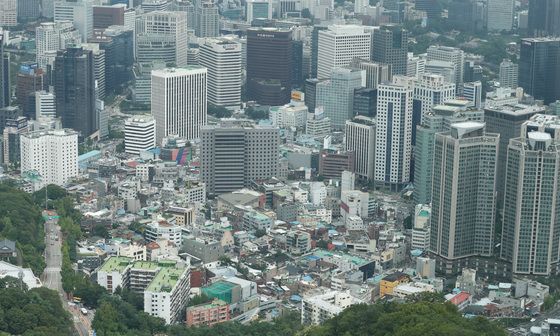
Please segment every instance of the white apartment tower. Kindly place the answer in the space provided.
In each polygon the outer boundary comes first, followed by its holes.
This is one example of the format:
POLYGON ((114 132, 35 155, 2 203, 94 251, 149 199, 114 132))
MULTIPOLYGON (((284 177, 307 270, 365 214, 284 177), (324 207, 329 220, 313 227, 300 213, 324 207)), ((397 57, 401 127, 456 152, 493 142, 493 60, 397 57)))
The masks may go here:
POLYGON ((21 161, 21 170, 22 174, 30 171, 36 171, 41 177, 41 187, 50 184, 54 184, 62 186, 78 175, 78 133, 70 129, 59 129, 57 130, 41 131, 21 134, 20 139, 21 161))
POLYGON ((73 26, 72 21, 59 21, 57 22, 45 22, 36 28, 36 60, 40 68, 45 69, 49 61, 52 57, 51 55, 57 51, 65 48, 73 44, 81 44, 81 33, 73 26))
POLYGON ((410 181, 410 170, 412 147, 412 128, 414 79, 406 76, 393 76, 393 83, 378 85, 377 116, 375 166, 375 180, 378 184, 383 185, 393 190, 399 190, 410 181))
POLYGON ((136 116, 129 119, 125 122, 125 152, 128 154, 138 155, 141 151, 150 149, 155 147, 156 144, 155 139, 155 119, 151 116, 148 115, 144 116, 136 116))
POLYGON ((64 21, 68 21, 72 22, 74 26, 80 33, 83 41, 85 41, 93 35, 93 0, 77 0, 73 1, 61 0, 55 0, 54 5, 54 22, 64 21))
POLYGON ((375 160, 375 120, 373 119, 362 116, 358 116, 351 121, 346 121, 345 128, 345 133, 346 151, 353 151, 355 160, 354 164, 355 174, 359 177, 369 180, 373 180, 374 176, 375 160))
POLYGON ((349 25, 330 25, 328 29, 319 31, 318 42, 317 76, 322 79, 329 78, 334 68, 346 67, 349 66, 354 58, 370 59, 371 36, 371 32, 367 31, 365 26, 349 25))
POLYGON ((207 68, 208 78, 208 102, 214 105, 232 108, 239 108, 241 101, 241 77, 242 65, 241 44, 226 38, 222 39, 207 39, 199 48, 199 64, 207 68))
POLYGON ((434 74, 422 74, 415 83, 414 88, 414 99, 421 101, 421 114, 423 116, 431 112, 433 106, 444 104, 447 101, 455 98, 456 86, 455 84, 446 82, 443 76, 434 74))
POLYGON ((156 143, 160 145, 163 138, 171 135, 175 135, 188 140, 198 139, 201 126, 205 125, 207 121, 207 69, 199 66, 190 66, 185 68, 169 68, 152 71, 151 94, 151 106, 152 114, 156 122, 156 143))
POLYGON ((428 48, 427 53, 427 61, 440 61, 452 63, 454 72, 455 80, 456 90, 460 90, 462 86, 464 77, 464 68, 465 56, 464 51, 458 48, 442 46, 438 45, 433 45, 428 48))

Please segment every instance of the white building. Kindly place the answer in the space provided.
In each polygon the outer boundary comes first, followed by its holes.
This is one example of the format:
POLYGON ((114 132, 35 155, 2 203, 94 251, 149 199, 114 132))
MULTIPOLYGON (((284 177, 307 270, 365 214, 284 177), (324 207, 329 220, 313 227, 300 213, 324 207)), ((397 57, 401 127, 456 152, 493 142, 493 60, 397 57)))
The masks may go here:
POLYGON ((151 106, 152 114, 156 122, 156 143, 161 144, 162 138, 175 135, 188 140, 198 139, 201 126, 205 125, 207 121, 207 69, 199 66, 190 66, 186 68, 168 68, 161 70, 152 70, 151 98, 151 106))
POLYGON ((323 112, 323 107, 316 109, 315 113, 309 113, 307 117, 306 126, 306 134, 311 136, 322 141, 322 139, 330 134, 331 123, 330 118, 326 116, 323 112))
POLYGON ((76 29, 81 33, 82 41, 86 42, 88 38, 92 37, 93 33, 93 0, 77 0, 73 1, 63 0, 55 0, 54 5, 54 22, 65 21, 71 21, 76 29))
POLYGON ((344 221, 347 222, 348 218, 352 216, 357 216, 364 219, 368 218, 369 214, 369 193, 356 190, 350 190, 341 192, 341 202, 340 209, 341 215, 344 221))
POLYGON ((414 224, 413 222, 411 249, 417 249, 426 251, 429 249, 430 239, 430 224, 431 206, 423 204, 418 204, 415 209, 414 224))
POLYGON ((188 301, 190 289, 190 266, 182 267, 175 265, 175 267, 160 267, 159 271, 144 292, 144 311, 153 316, 159 317, 165 320, 167 324, 179 322, 183 320, 182 312, 188 301))
POLYGON ((55 97, 53 93, 44 91, 37 91, 35 94, 35 109, 37 117, 56 117, 55 97))
POLYGON ((60 130, 41 131, 23 134, 20 135, 21 163, 21 170, 22 174, 30 171, 36 171, 41 177, 41 185, 56 184, 62 186, 78 175, 78 133, 70 129, 58 129, 60 130))
POLYGON ((250 24, 255 19, 266 19, 271 20, 273 13, 273 4, 272 0, 246 0, 246 22, 250 24))
POLYGON ((362 116, 358 116, 351 121, 346 121, 345 128, 345 137, 346 151, 354 151, 354 167, 356 175, 367 180, 373 180, 374 176, 375 160, 375 131, 376 127, 375 120, 373 119, 362 116))
POLYGON ((518 64, 514 63, 508 59, 504 59, 500 64, 499 75, 499 79, 500 87, 515 89, 518 87, 518 64))
POLYGON ((269 118, 274 126, 278 126, 280 128, 287 128, 294 127, 304 129, 307 121, 308 109, 304 102, 292 101, 291 103, 283 106, 278 106, 270 107, 269 112, 269 118))
POLYGON ((318 42, 317 76, 322 79, 330 77, 334 68, 345 67, 351 64, 352 60, 357 57, 358 58, 369 59, 371 48, 371 32, 367 31, 365 26, 349 25, 330 25, 328 29, 319 31, 318 42))
POLYGON ((464 74, 464 70, 465 56, 464 51, 458 48, 443 46, 435 45, 431 45, 427 50, 427 61, 442 61, 449 62, 453 64, 455 80, 449 82, 455 83, 457 90, 460 90, 463 82, 464 74))
POLYGON ((145 239, 150 242, 155 241, 159 239, 164 239, 168 240, 173 243, 180 248, 182 245, 183 236, 182 238, 182 227, 165 221, 153 221, 147 225, 144 233, 145 235, 145 239))
POLYGON ((405 298, 408 296, 415 295, 426 292, 433 293, 435 292, 435 287, 431 284, 420 282, 415 282, 413 283, 405 283, 397 285, 393 290, 393 296, 400 298, 405 298))
POLYGON ((410 181, 410 170, 412 147, 411 141, 412 141, 413 88, 414 79, 402 76, 394 76, 393 83, 380 85, 378 89, 377 112, 376 146, 375 163, 375 181, 392 189, 399 190, 410 181))
POLYGON ((345 309, 352 305, 362 303, 362 301, 355 298, 346 292, 330 291, 324 294, 304 298, 302 302, 301 315, 301 323, 305 325, 319 325, 323 323, 327 320, 338 315, 345 309))
POLYGON ((426 62, 426 58, 415 55, 411 52, 408 53, 407 62, 407 74, 405 74, 409 77, 414 77, 418 78, 424 74, 425 72, 426 62))
POLYGON ((52 54, 59 50, 64 49, 72 44, 81 44, 81 36, 80 31, 73 27, 72 21, 58 21, 56 22, 43 22, 36 29, 36 60, 40 68, 46 69, 46 65, 51 63, 48 61, 52 58, 52 54))
POLYGON ((222 38, 224 39, 207 39, 199 48, 199 64, 207 68, 208 84, 208 102, 214 105, 232 108, 239 108, 241 101, 241 84, 242 80, 241 51, 241 44, 230 39, 222 38))
POLYGON ((150 149, 155 147, 156 144, 155 139, 155 129, 156 127, 154 117, 147 115, 145 116, 136 116, 128 119, 125 123, 125 152, 129 154, 138 155, 141 151, 150 149))
POLYGON ((20 276, 22 281, 27 287, 29 289, 37 288, 42 286, 41 280, 34 275, 33 271, 29 268, 22 268, 4 261, 0 261, 0 279, 7 277, 11 277, 16 279, 20 279, 20 276))
POLYGON ((6 27, 17 26, 18 22, 17 21, 17 6, 18 0, 2 0, 0 3, 0 27, 6 27))
POLYGON ((515 2, 514 0, 487 0, 487 27, 488 31, 511 31, 513 27, 513 23, 515 2))
POLYGON ((421 111, 422 117, 432 111, 432 107, 438 105, 442 105, 447 101, 455 98, 456 87, 455 83, 446 82, 443 76, 434 74, 424 74, 419 77, 414 86, 414 95, 413 99, 419 100, 421 103, 421 111))

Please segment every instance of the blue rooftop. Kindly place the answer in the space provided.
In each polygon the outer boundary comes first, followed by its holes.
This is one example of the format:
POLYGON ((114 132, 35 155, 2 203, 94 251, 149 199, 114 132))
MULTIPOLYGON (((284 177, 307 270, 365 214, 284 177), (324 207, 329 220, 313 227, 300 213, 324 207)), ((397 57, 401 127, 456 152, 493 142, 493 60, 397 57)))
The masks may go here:
POLYGON ((101 151, 97 150, 93 150, 78 156, 78 161, 81 161, 90 159, 101 155, 101 151))

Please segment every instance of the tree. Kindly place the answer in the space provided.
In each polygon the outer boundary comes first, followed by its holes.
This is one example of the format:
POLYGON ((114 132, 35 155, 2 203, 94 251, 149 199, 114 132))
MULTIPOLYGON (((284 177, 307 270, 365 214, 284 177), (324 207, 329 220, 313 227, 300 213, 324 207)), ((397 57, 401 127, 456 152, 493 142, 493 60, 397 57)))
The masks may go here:
POLYGON ((218 106, 210 103, 208 103, 207 110, 209 115, 211 115, 217 118, 228 118, 232 116, 232 112, 226 108, 222 106, 218 106))
POLYGON ((106 226, 102 224, 96 224, 93 228, 92 230, 92 234, 93 236, 97 236, 105 238, 110 238, 110 236, 106 226))
POLYGON ((207 296, 207 295, 203 293, 199 295, 195 295, 192 299, 190 299, 187 306, 189 307, 198 305, 210 302, 212 302, 213 299, 207 296))
POLYGON ((257 109, 253 107, 249 107, 245 109, 245 115, 249 118, 255 120, 267 119, 268 118, 268 114, 266 110, 262 109, 257 109))

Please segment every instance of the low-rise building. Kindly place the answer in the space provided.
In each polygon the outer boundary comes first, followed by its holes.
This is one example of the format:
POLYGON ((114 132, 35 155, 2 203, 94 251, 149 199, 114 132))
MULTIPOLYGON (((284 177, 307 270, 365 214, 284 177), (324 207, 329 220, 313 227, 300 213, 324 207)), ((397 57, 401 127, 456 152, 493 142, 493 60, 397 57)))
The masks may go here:
POLYGON ((392 295, 395 288, 399 285, 405 283, 407 283, 411 280, 407 274, 400 272, 396 272, 386 276, 381 280, 380 285, 380 296, 383 297, 386 295, 392 295))
POLYGON ((345 309, 352 305, 361 303, 363 302, 355 298, 348 293, 335 291, 331 291, 324 294, 304 298, 302 302, 301 315, 301 323, 305 325, 319 325, 341 313, 345 309))
POLYGON ((230 306, 224 301, 216 299, 210 303, 207 303, 191 307, 187 307, 186 314, 186 323, 188 327, 195 326, 211 326, 220 323, 224 322, 229 321, 231 317, 230 312, 230 306))

